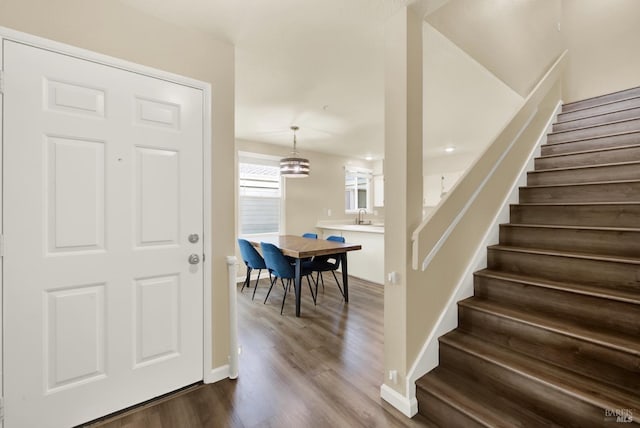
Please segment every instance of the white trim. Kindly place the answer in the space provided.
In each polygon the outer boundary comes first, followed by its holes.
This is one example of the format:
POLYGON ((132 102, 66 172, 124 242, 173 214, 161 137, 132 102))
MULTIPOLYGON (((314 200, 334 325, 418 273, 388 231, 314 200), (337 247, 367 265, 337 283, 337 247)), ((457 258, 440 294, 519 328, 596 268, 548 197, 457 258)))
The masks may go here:
POLYGON ((520 170, 518 178, 513 184, 499 211, 496 215, 477 249, 462 278, 456 286, 452 295, 449 299, 444 310, 440 315, 433 329, 421 349, 414 363, 410 369, 406 377, 408 396, 415 399, 416 393, 415 382, 439 364, 439 345, 438 338, 457 327, 458 323, 458 309, 457 302, 473 295, 473 284, 474 280, 473 273, 487 267, 487 254, 486 247, 499 241, 499 224, 509 222, 510 204, 519 202, 519 187, 526 185, 527 171, 534 170, 534 158, 540 156, 540 147, 546 140, 547 133, 551 131, 552 125, 561 109, 562 105, 561 100, 538 137, 537 141, 530 153, 527 161, 520 170))
POLYGON ((212 204, 213 187, 212 176, 212 107, 211 84, 200 82, 204 85, 203 90, 203 202, 203 261, 202 266, 203 270, 203 381, 206 374, 213 369, 213 316, 212 311, 213 305, 212 294, 213 281, 212 246, 213 241, 212 230, 213 217, 211 208, 212 204))
POLYGON ((0 26, 0 54, 4 39, 57 53, 138 74, 190 87, 202 91, 203 97, 203 125, 202 134, 203 142, 203 252, 206 258, 202 264, 203 274, 203 361, 202 373, 203 379, 210 378, 210 373, 214 372, 212 360, 213 342, 212 331, 212 272, 211 265, 213 239, 211 235, 212 215, 211 209, 212 197, 212 132, 211 85, 205 82, 102 54, 7 28, 0 26))
POLYGON ((214 383, 230 377, 229 374, 229 365, 227 364, 216 368, 212 368, 205 376, 203 381, 205 384, 214 383))
MULTIPOLYGON (((2 400, 2 410, 0 420, 0 428, 4 427, 4 339, 4 315, 3 311, 4 303, 4 299, 3 276, 4 268, 3 264, 4 260, 4 243, 3 246, 3 257, 0 258, 0 384, 2 400)), ((3 157, 4 149, 4 142, 3 138, 4 134, 4 96, 3 91, 0 94, 0 234, 4 235, 3 222, 4 199, 3 188, 4 190, 3 177, 4 177, 3 170, 4 161, 3 157)), ((0 70, 4 70, 3 40, 1 31, 3 27, 0 27, 0 70)), ((4 91, 4 82, 3 89, 4 91)))
MULTIPOLYGON (((250 277, 250 281, 254 283, 258 276, 257 270, 253 269, 251 274, 250 277)), ((235 278, 235 282, 236 284, 245 282, 246 276, 240 276, 236 275, 235 278)), ((269 278, 268 270, 264 269, 261 269, 267 271, 265 275, 265 272, 260 273, 260 279, 269 278)), ((240 272, 240 268, 244 268, 247 267, 243 264, 238 263, 240 262, 236 262, 236 268, 238 273, 240 272)))
POLYGON ((380 397, 386 401, 406 416, 410 418, 416 415, 418 411, 418 404, 414 393, 413 398, 408 398, 393 389, 386 384, 382 384, 380 388, 380 397))
POLYGON ((237 317, 237 287, 235 281, 237 260, 235 256, 227 256, 226 259, 228 275, 229 303, 229 354, 228 358, 229 362, 229 377, 235 380, 238 376, 238 359, 239 355, 238 348, 237 317))

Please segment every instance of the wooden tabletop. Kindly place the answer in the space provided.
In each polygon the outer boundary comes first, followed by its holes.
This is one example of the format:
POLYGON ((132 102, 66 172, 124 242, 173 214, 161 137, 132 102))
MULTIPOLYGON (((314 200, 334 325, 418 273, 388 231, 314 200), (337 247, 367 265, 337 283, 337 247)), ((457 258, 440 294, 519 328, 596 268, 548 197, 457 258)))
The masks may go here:
POLYGON ((319 239, 305 238, 295 235, 282 235, 278 236, 270 235, 262 235, 264 236, 245 237, 254 247, 259 248, 261 242, 267 242, 275 245, 280 248, 283 254, 295 258, 303 258, 321 255, 344 253, 362 249, 361 245, 357 244, 344 243, 319 239))

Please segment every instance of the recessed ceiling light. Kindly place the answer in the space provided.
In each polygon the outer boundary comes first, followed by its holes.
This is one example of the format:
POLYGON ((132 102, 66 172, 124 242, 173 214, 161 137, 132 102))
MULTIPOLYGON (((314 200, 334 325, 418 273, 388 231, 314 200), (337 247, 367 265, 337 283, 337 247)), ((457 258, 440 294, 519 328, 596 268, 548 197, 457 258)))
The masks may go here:
POLYGON ((365 159, 365 160, 369 161, 373 160, 373 157, 369 155, 370 156, 366 156, 365 159))
POLYGON ((445 152, 450 153, 454 152, 455 151, 455 147, 451 146, 445 148, 445 152))

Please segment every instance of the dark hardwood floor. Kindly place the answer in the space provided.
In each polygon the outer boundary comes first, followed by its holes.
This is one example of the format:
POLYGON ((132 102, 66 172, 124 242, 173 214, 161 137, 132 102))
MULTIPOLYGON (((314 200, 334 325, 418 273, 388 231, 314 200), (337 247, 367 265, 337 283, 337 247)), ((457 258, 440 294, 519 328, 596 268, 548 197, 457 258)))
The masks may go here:
POLYGON ((239 343, 242 347, 239 378, 235 380, 226 379, 211 385, 198 385, 89 425, 93 428, 129 428, 156 427, 160 428, 243 427, 417 427, 431 426, 421 415, 408 419, 380 398, 379 389, 383 379, 383 286, 350 277, 350 303, 344 304, 332 276, 325 274, 325 291, 320 290, 315 308, 307 286, 303 283, 301 318, 294 317, 295 305, 293 292, 287 298, 283 315, 279 313, 283 292, 281 286, 275 286, 266 305, 262 303, 268 288, 268 280, 261 280, 254 301, 250 300, 253 288, 238 294, 239 343))

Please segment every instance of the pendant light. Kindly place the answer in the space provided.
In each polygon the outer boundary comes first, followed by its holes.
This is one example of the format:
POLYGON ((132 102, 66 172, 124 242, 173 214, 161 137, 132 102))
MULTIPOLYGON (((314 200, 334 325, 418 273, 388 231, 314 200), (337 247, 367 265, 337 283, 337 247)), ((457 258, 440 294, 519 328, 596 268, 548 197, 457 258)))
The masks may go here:
POLYGON ((299 155, 296 150, 296 132, 299 128, 295 125, 290 127, 294 134, 293 141, 293 150, 290 156, 280 160, 280 174, 285 177, 296 178, 308 177, 310 173, 310 164, 308 159, 302 158, 299 155))

